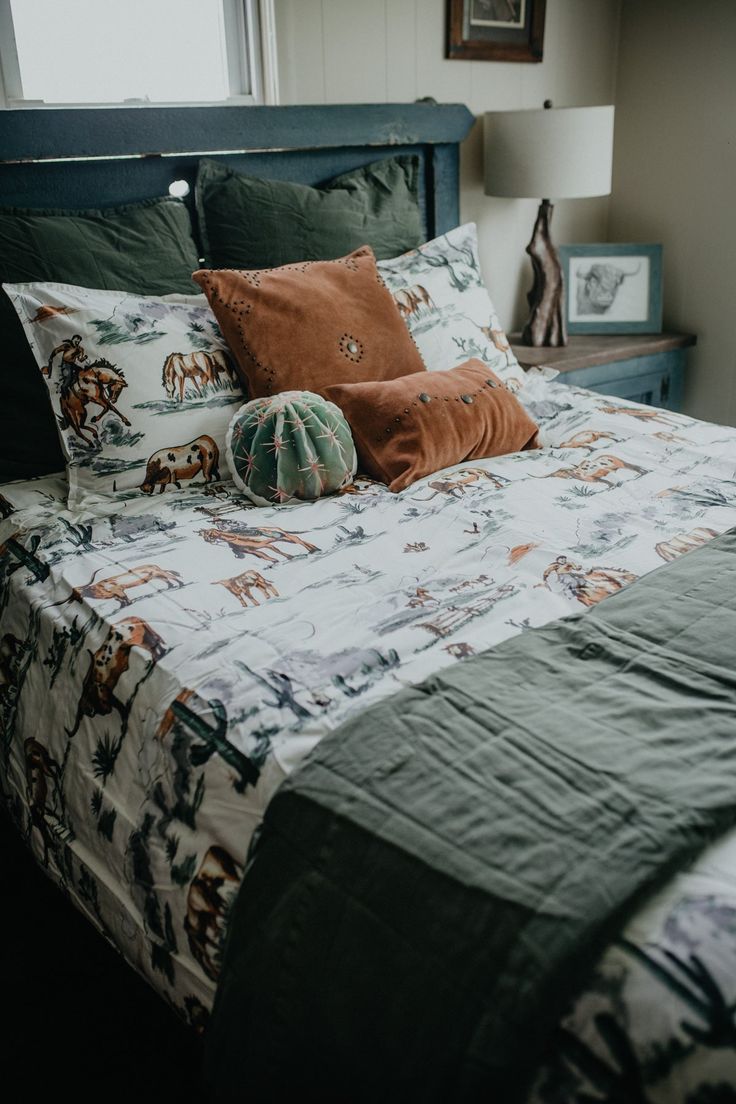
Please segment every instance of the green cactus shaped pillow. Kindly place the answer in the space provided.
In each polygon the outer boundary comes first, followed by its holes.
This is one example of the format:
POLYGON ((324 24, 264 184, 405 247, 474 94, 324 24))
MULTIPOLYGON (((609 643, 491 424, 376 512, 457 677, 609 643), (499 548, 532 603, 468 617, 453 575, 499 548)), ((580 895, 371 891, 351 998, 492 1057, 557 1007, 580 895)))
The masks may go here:
POLYGON ((333 493, 350 483, 356 472, 357 458, 350 428, 339 407, 315 394, 307 391, 286 391, 273 396, 252 400, 241 407, 231 421, 226 440, 226 453, 234 481, 257 506, 311 500, 333 493))

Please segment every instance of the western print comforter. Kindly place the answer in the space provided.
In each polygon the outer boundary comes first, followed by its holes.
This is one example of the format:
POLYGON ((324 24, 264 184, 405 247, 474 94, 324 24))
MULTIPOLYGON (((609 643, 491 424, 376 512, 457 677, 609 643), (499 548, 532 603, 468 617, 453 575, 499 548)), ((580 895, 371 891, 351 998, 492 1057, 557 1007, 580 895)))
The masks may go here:
MULTIPOLYGON (((640 576, 736 525, 736 431, 573 389, 534 377, 519 396, 542 427, 544 449, 447 469, 395 495, 366 481, 319 503, 269 509, 251 508, 229 484, 129 502, 114 514, 93 518, 70 515, 63 507, 63 484, 52 478, 2 487, 0 531, 0 781, 3 799, 41 862, 91 920, 194 1025, 204 1025, 216 985, 229 904, 242 877, 249 845, 271 795, 324 734, 367 705, 525 629, 594 605, 640 576)), ((565 1042, 556 1070, 540 1075, 536 1100, 607 1099, 641 1077, 649 1101, 684 1099, 724 1064, 723 1032, 735 994, 736 912, 736 841, 729 837, 629 925, 627 939, 640 953, 612 946, 563 1026, 565 1042)))
POLYGON ((736 825, 736 663, 736 528, 636 581, 589 611, 529 630, 367 708, 327 736, 271 800, 230 918, 219 985, 207 1036, 206 1081, 215 1104, 241 1104, 245 1084, 253 1100, 295 1100, 308 1077, 313 1096, 325 1104, 522 1102, 559 1016, 621 924, 643 898, 736 825))

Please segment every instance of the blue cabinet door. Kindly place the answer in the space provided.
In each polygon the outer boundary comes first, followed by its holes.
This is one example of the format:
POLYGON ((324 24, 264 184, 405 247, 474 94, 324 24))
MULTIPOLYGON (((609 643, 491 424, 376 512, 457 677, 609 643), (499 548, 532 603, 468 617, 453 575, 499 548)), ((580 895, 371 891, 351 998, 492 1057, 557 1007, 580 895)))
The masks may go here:
POLYGON ((684 349, 675 349, 646 356, 563 372, 558 376, 558 382, 573 386, 578 386, 625 399, 674 410, 681 409, 686 355, 684 349))

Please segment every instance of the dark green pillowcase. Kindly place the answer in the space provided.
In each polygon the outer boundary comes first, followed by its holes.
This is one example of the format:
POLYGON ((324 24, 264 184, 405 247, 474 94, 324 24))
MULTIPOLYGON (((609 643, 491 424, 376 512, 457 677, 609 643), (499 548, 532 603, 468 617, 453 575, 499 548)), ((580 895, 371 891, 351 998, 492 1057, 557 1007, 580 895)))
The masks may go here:
MULTIPOLYGON (((200 290, 191 282, 191 272, 199 266, 197 248, 193 239, 189 213, 181 200, 165 197, 109 209, 75 211, 0 208, 0 282, 18 283, 43 280, 109 290, 123 290, 143 294, 196 293, 200 290)), ((0 481, 35 476, 65 468, 47 389, 24 335, 23 328, 6 294, 0 291, 0 329, 5 343, 0 375, 0 481)))
POLYGON ((392 258, 421 244, 424 239, 419 200, 419 158, 413 155, 403 155, 370 164, 337 177, 320 187, 248 176, 210 159, 200 160, 196 190, 196 202, 207 267, 259 269, 307 260, 330 260, 343 256, 366 243, 372 247, 378 259, 392 258))

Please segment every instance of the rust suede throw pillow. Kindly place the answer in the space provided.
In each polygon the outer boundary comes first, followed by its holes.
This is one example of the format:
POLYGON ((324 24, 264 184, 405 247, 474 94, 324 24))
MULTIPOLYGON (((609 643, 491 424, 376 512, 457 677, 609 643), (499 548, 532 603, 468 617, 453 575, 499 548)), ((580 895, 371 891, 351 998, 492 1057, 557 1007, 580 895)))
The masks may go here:
POLYGON ((352 430, 361 470, 388 485, 391 491, 400 491, 415 481, 442 468, 468 460, 491 457, 537 447, 537 426, 514 396, 485 364, 474 358, 450 370, 418 373, 388 382, 344 384, 325 387, 324 395, 341 408, 352 430))
POLYGON ((425 370, 423 361, 391 296, 379 276, 372 250, 366 245, 339 260, 297 263, 265 270, 198 270, 192 276, 204 291, 238 365, 250 398, 266 397, 282 391, 297 390, 322 391, 327 385, 344 382, 388 380, 425 370))

